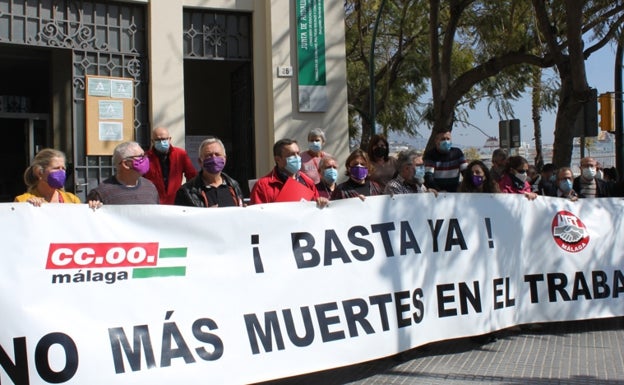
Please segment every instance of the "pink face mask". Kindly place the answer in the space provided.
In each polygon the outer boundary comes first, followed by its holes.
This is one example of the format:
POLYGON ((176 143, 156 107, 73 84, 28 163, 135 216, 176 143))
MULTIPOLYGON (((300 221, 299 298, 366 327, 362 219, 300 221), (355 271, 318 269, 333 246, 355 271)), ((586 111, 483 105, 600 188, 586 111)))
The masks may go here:
POLYGON ((144 157, 140 159, 133 159, 132 162, 132 168, 136 171, 141 175, 143 175, 148 172, 149 168, 149 158, 145 156, 146 157, 144 157))

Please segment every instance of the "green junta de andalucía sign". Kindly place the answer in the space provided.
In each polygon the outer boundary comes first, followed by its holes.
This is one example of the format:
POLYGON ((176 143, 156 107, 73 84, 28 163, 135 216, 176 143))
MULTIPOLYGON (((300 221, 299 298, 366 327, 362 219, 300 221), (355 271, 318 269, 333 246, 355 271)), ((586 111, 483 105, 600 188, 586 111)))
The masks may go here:
POLYGON ((322 112, 327 110, 326 75, 326 62, 324 20, 324 0, 297 0, 297 34, 298 76, 299 112, 322 112))

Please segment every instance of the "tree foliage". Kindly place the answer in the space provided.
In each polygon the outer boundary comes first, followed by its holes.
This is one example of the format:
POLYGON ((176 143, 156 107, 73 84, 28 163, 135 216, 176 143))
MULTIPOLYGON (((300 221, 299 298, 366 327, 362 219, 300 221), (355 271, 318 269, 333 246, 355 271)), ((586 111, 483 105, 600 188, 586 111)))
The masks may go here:
MULTIPOLYGON (((425 80, 428 76, 428 59, 426 46, 427 38, 426 18, 421 15, 423 0, 386 0, 386 5, 379 24, 374 53, 375 68, 374 85, 376 92, 375 105, 378 112, 376 121, 387 131, 392 130, 414 133, 415 122, 410 114, 406 113, 408 106, 416 102, 419 96, 426 92, 425 80)), ((349 108, 350 112, 350 133, 353 137, 361 126, 362 132, 361 145, 365 146, 374 129, 370 114, 370 91, 369 72, 371 56, 370 51, 373 29, 380 5, 380 0, 345 0, 346 18, 346 46, 349 108)))
POLYGON ((584 103, 590 101, 592 92, 586 78, 585 60, 592 54, 616 38, 618 30, 624 19, 624 2, 618 1, 596 0, 592 1, 572 0, 560 0, 554 1, 532 0, 536 22, 540 33, 541 49, 545 52, 543 56, 552 58, 560 79, 560 88, 556 121, 553 163, 558 166, 570 166, 573 146, 573 126, 584 103))
MULTIPOLYGON (((386 130, 399 130, 413 133, 418 123, 425 123, 432 128, 428 148, 436 133, 452 129, 455 125, 468 124, 466 111, 473 109, 479 101, 487 100, 491 108, 502 117, 513 116, 511 102, 520 98, 528 88, 533 89, 533 117, 536 138, 541 138, 538 113, 554 105, 552 87, 536 77, 536 68, 554 68, 559 77, 555 139, 554 163, 559 166, 569 165, 572 151, 572 129, 578 113, 591 92, 585 73, 585 59, 615 38, 624 16, 624 2, 603 0, 531 0, 386 0, 388 4, 381 18, 375 50, 375 70, 373 86, 378 90, 375 101, 379 124, 386 130), (422 102, 429 91, 430 102, 422 102)), ((382 0, 346 0, 347 28, 347 61, 349 81, 349 98, 352 127, 351 133, 355 133, 358 123, 362 128, 362 142, 366 144, 367 132, 373 131, 369 114, 370 81, 368 76, 371 35, 382 0)))

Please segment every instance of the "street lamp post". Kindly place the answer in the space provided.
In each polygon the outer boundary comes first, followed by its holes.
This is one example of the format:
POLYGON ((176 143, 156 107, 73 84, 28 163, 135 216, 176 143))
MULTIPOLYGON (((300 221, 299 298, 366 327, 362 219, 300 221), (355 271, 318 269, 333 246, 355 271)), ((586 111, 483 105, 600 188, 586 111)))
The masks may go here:
POLYGON ((369 106, 371 127, 374 134, 377 134, 376 123, 375 91, 375 45, 378 27, 380 21, 381 15, 385 6, 386 0, 382 0, 379 7, 373 29, 371 44, 370 48, 369 63, 369 81, 370 99, 369 106))
POLYGON ((616 167, 619 175, 619 179, 622 180, 624 172, 624 149, 623 145, 624 133, 624 121, 622 85, 623 57, 623 45, 622 38, 618 38, 614 75, 615 101, 615 145, 616 167))

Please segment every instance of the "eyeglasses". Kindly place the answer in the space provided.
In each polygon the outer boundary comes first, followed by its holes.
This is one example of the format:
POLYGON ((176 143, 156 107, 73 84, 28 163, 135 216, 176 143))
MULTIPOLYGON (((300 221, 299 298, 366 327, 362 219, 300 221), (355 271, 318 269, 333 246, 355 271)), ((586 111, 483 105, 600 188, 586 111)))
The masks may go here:
POLYGON ((144 152, 143 154, 131 156, 126 157, 125 160, 131 159, 136 160, 143 160, 146 156, 144 152))
POLYGON ((171 137, 166 137, 168 138, 155 138, 151 140, 155 142, 162 141, 167 141, 171 139, 171 137))

